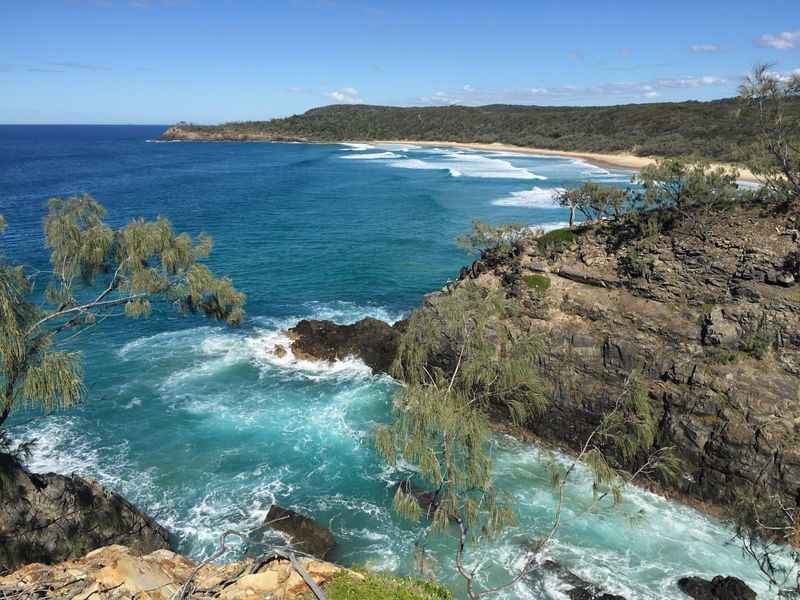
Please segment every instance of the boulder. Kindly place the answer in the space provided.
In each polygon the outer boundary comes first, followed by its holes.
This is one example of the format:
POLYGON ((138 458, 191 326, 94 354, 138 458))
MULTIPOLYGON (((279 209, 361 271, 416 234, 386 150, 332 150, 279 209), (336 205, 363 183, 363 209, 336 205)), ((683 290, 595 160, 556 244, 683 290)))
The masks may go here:
POLYGON ((682 592, 695 600, 756 600, 757 596, 755 592, 740 579, 730 576, 716 576, 710 581, 694 576, 681 578, 677 583, 682 592))
POLYGON ((0 453, 0 572, 9 571, 31 562, 52 563, 78 557, 93 549, 113 544, 125 544, 133 552, 144 553, 171 548, 168 531, 135 507, 120 495, 105 489, 96 482, 75 475, 43 474, 31 473, 9 455, 0 453))
POLYGON ((273 504, 265 518, 264 525, 272 529, 287 534, 292 544, 299 552, 319 558, 323 560, 335 546, 336 542, 334 537, 330 530, 312 519, 296 512, 273 504))
POLYGON ((388 372, 397 351, 402 324, 393 326, 374 318, 368 317, 350 325, 340 325, 329 321, 315 320, 302 320, 288 331, 288 335, 294 340, 291 347, 293 353, 297 358, 329 361, 340 360, 353 356, 360 358, 375 372, 388 372))
POLYGON ((737 348, 739 341, 739 335, 736 325, 726 320, 723 311, 717 307, 710 311, 704 318, 702 337, 704 345, 720 346, 728 348, 737 348))
POLYGON ((554 574, 563 582, 571 588, 566 592, 567 596, 570 600, 627 600, 622 596, 606 592, 594 584, 585 580, 554 560, 546 560, 541 564, 545 570, 554 574))

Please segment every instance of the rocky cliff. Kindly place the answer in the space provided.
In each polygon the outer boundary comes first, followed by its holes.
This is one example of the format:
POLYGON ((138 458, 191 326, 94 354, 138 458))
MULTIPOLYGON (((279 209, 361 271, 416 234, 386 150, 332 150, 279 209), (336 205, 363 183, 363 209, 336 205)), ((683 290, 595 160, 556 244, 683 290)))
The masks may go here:
MULTIPOLYGON (((487 256, 465 268, 443 293, 453 293, 468 282, 485 287, 502 288, 525 305, 524 326, 541 334, 543 350, 536 359, 549 386, 550 407, 526 427, 538 437, 568 448, 586 437, 603 411, 620 394, 631 371, 639 372, 659 421, 659 445, 675 447, 687 471, 677 488, 700 500, 728 506, 753 484, 762 483, 795 499, 800 492, 800 285, 800 246, 794 218, 756 206, 743 206, 726 211, 708 212, 682 221, 667 231, 644 236, 631 225, 608 223, 572 231, 560 231, 523 243, 507 256, 487 256)), ((436 310, 437 295, 430 295, 421 310, 436 310)))
POLYGON ((0 573, 33 562, 55 562, 78 557, 93 549, 111 544, 126 544, 133 551, 141 553, 170 548, 169 534, 163 527, 139 511, 119 494, 108 491, 95 482, 75 475, 33 474, 22 467, 10 455, 0 454, 0 573))

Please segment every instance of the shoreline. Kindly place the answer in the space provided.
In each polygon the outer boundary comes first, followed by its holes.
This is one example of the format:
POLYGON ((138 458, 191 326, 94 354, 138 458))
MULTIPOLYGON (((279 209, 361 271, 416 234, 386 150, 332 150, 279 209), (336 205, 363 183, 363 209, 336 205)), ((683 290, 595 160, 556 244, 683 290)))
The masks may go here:
MULTIPOLYGON (((660 157, 642 157, 627 153, 598 153, 525 147, 508 144, 492 143, 433 141, 399 140, 380 140, 362 141, 346 141, 347 143, 382 144, 409 144, 425 146, 440 146, 500 152, 511 152, 532 155, 558 156, 582 159, 597 166, 618 168, 634 172, 638 172, 641 168, 654 164, 660 157)), ((727 163, 711 162, 712 167, 723 167, 737 170, 739 174, 738 180, 754 183, 760 183, 754 174, 748 169, 727 163)))

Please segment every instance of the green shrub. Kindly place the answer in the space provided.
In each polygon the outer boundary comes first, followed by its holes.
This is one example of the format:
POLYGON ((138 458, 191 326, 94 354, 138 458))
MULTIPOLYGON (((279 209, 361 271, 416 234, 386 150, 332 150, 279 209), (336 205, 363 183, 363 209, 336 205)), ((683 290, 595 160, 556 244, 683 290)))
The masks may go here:
POLYGON ((326 590, 329 600, 453 600, 452 594, 446 589, 436 583, 408 578, 403 578, 363 571, 359 571, 365 578, 360 579, 344 572, 337 574, 331 583, 326 586, 326 590))
POLYGON ((767 354, 772 346, 772 340, 765 335, 756 334, 742 340, 739 350, 761 361, 767 354))
POLYGON ((575 242, 577 238, 576 234, 568 228, 552 230, 551 231, 537 238, 537 246, 542 253, 558 251, 575 242))
POLYGON ((549 289, 551 282, 547 276, 534 274, 523 277, 528 288, 536 290, 540 294, 544 294, 549 289))
POLYGON ((736 362, 738 358, 738 355, 736 351, 713 347, 707 351, 707 355, 710 361, 719 364, 732 364, 736 362))

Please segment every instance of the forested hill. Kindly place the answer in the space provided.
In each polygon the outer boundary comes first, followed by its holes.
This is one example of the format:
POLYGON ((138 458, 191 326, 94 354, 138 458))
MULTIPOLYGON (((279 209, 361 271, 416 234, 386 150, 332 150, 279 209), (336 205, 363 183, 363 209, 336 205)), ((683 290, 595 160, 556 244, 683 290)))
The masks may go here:
MULTIPOLYGON (((670 156, 694 154, 715 160, 736 162, 743 159, 742 152, 749 144, 754 134, 754 123, 751 117, 739 114, 740 105, 735 98, 707 102, 636 104, 605 107, 550 107, 510 105, 427 107, 408 108, 361 105, 335 105, 312 109, 303 114, 267 121, 233 122, 215 126, 176 125, 164 134, 166 139, 202 139, 335 141, 356 140, 427 140, 461 142, 501 143, 547 149, 595 152, 628 152, 643 156, 670 156)), ((800 103, 795 103, 791 110, 800 114, 800 103)))

